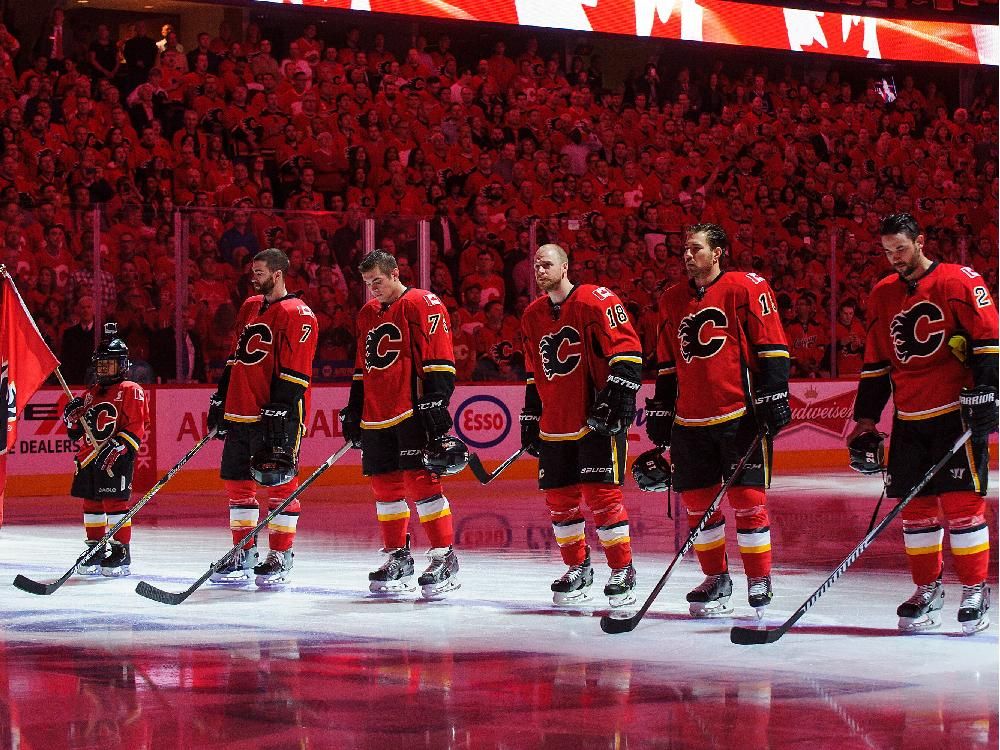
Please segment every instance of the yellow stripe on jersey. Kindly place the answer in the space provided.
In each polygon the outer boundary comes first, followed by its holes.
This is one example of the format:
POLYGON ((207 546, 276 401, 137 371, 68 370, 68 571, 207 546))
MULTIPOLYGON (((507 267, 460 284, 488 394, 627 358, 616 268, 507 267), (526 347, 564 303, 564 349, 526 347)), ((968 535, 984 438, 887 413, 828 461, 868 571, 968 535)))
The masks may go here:
POLYGON ((986 346, 974 346, 972 350, 974 354, 1000 354, 1000 346, 992 345, 986 346))
POLYGON ((760 358, 790 358, 789 352, 780 350, 769 350, 767 351, 760 351, 757 356, 760 358))
POLYGON ((862 371, 859 378, 864 379, 877 377, 881 377, 889 374, 891 368, 887 367, 876 370, 862 371))
POLYGON ((630 355, 619 355, 609 358, 609 366, 619 362, 627 362, 636 363, 641 365, 643 361, 641 357, 630 355))
POLYGON ((283 372, 279 374, 279 379, 284 381, 293 383, 307 387, 309 386, 309 380, 305 378, 300 377, 288 374, 288 373, 283 372))
POLYGON ((918 412, 906 412, 898 411, 897 415, 900 420, 907 421, 916 421, 929 419, 957 411, 961 406, 956 402, 931 409, 918 412))
POLYGON ((138 451, 140 448, 139 444, 131 434, 124 432, 117 433, 117 437, 119 437, 132 446, 134 450, 138 451))
POLYGON ((575 440, 579 439, 590 433, 591 431, 589 427, 584 427, 576 433, 555 434, 553 433, 540 432, 540 438, 545 441, 553 442, 575 440))
POLYGON ((746 408, 742 407, 737 410, 724 415, 701 419, 688 419, 677 416, 675 418, 676 423, 687 426, 694 426, 698 427, 718 424, 740 418, 746 414, 746 408))
POLYGON ((427 365, 423 367, 423 372, 448 372, 454 374, 457 372, 455 366, 443 365, 427 365))
POLYGON ((413 416, 413 409, 409 409, 401 414, 384 421, 376 422, 362 421, 361 424, 362 428, 367 429, 383 429, 394 426, 399 423, 412 416, 413 416))

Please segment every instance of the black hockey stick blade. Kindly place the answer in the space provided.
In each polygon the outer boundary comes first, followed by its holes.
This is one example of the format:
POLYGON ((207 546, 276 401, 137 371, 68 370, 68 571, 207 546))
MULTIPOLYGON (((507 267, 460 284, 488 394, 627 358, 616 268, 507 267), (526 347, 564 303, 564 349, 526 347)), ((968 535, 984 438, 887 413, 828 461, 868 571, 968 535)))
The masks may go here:
POLYGON ((477 454, 473 453, 470 455, 468 466, 478 481, 484 485, 488 484, 498 477, 506 468, 520 457, 527 450, 526 446, 521 448, 501 463, 492 473, 487 472, 477 454))
POLYGON ((791 616, 777 628, 770 629, 760 628, 733 627, 730 632, 731 642, 738 645, 756 645, 774 643, 784 635, 848 569, 863 553, 880 533, 886 528, 905 507, 951 459, 956 453, 962 449, 971 436, 971 431, 966 430, 956 441, 946 454, 936 463, 912 489, 909 494, 899 501, 886 515, 861 541, 848 556, 791 616))
POLYGON ((182 592, 173 593, 161 589, 141 580, 136 587, 136 593, 150 600, 165 604, 174 605, 180 604, 199 588, 253 537, 263 529, 293 501, 309 487, 316 479, 333 465, 352 448, 352 444, 347 442, 333 454, 277 506, 270 511, 256 526, 246 532, 241 540, 220 558, 214 562, 202 576, 182 592))
POLYGON ((148 599, 161 603, 171 605, 178 605, 184 601, 209 578, 214 570, 214 568, 210 568, 206 574, 183 592, 177 593, 169 592, 154 586, 144 581, 140 581, 136 587, 136 593, 148 599))
POLYGON ((13 581, 13 585, 20 590, 36 595, 50 595, 60 588, 72 575, 75 571, 75 566, 68 571, 58 580, 47 584, 33 580, 19 573, 13 581))
POLYGON ((606 615, 601 618, 600 622, 600 626, 603 631, 608 634, 617 634, 633 631, 642 617, 637 613, 631 616, 618 618, 611 615, 606 615))
POLYGON ((701 518, 697 526, 690 531, 687 538, 639 610, 631 616, 623 618, 609 614, 603 616, 600 621, 601 629, 608 634, 618 634, 633 631, 671 576, 675 566, 694 545, 696 539, 703 530, 720 505, 723 497, 735 480, 739 477, 758 444, 765 436, 762 431, 754 439, 727 479, 723 482, 716 496, 701 518))

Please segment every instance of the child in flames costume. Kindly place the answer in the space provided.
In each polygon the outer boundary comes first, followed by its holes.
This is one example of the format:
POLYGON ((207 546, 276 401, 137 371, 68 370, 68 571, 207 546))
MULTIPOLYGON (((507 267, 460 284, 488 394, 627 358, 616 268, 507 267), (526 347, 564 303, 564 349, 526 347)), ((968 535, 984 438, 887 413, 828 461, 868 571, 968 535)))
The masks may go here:
MULTIPOLYGON (((217 390, 209 402, 208 428, 217 430, 216 437, 224 440, 220 474, 229 499, 230 525, 234 543, 238 543, 259 520, 258 486, 266 488, 270 509, 277 507, 296 489, 300 443, 305 430, 306 401, 318 336, 317 318, 308 306, 284 287, 289 260, 281 250, 272 248, 259 252, 253 259, 251 284, 258 293, 246 299, 237 316, 238 337, 217 390)), ((243 584, 254 575, 257 586, 279 585, 290 580, 294 557, 292 550, 301 506, 296 498, 268 526, 269 555, 260 563, 256 537, 247 541, 239 553, 212 576, 212 583, 243 584)))
POLYGON ((418 580, 423 597, 433 597, 458 588, 458 558, 453 548, 454 534, 450 507, 439 478, 460 471, 468 461, 465 445, 447 433, 453 424, 448 409, 456 374, 449 316, 443 302, 430 291, 406 287, 400 280, 396 258, 383 250, 374 250, 361 260, 358 270, 373 297, 359 312, 357 322, 357 357, 349 400, 340 416, 344 438, 362 450, 362 472, 370 478, 386 558, 381 566, 369 574, 369 590, 376 594, 395 594, 416 589, 411 583, 415 570, 410 548, 409 521, 412 502, 431 545, 428 566, 418 580))
POLYGON ((70 400, 64 408, 63 417, 69 438, 81 442, 75 457, 76 472, 72 484, 71 495, 83 499, 83 515, 87 541, 92 553, 77 566, 77 572, 86 575, 126 576, 130 574, 131 522, 126 523, 114 535, 108 550, 97 546, 107 529, 120 521, 128 512, 135 462, 148 428, 148 406, 142 386, 125 378, 130 366, 127 345, 118 337, 116 323, 106 323, 101 344, 92 357, 97 382, 81 395, 70 400), (98 443, 96 447, 84 439, 84 422, 90 427, 91 433, 98 443))
POLYGON ((622 301, 608 288, 586 284, 574 285, 568 278, 568 256, 560 246, 546 243, 537 249, 534 259, 535 280, 545 295, 529 304, 522 317, 527 377, 524 408, 520 417, 522 445, 539 457, 539 488, 544 492, 561 558, 569 570, 550 585, 556 604, 585 601, 594 576, 581 506, 584 501, 594 514, 598 537, 612 572, 604 591, 613 608, 634 602, 636 575, 632 562, 628 517, 621 488, 626 468, 628 430, 635 416, 635 398, 641 383, 641 345, 622 301))
MULTIPOLYGON (((729 477, 762 428, 767 432, 726 494, 735 512, 738 546, 748 581, 748 601, 759 616, 772 599, 770 525, 765 488, 769 485, 772 439, 792 419, 788 399, 789 351, 771 285, 756 274, 721 270, 720 262, 730 243, 723 228, 714 224, 700 224, 688 228, 683 258, 689 280, 669 287, 661 297, 657 350, 658 370, 654 398, 646 403, 647 434, 660 451, 670 446, 672 485, 681 495, 691 529, 697 526, 721 488, 721 480, 729 477)), ((713 515, 693 546, 706 580, 686 596, 692 616, 728 615, 732 586, 726 549, 725 519, 720 509, 713 515)))

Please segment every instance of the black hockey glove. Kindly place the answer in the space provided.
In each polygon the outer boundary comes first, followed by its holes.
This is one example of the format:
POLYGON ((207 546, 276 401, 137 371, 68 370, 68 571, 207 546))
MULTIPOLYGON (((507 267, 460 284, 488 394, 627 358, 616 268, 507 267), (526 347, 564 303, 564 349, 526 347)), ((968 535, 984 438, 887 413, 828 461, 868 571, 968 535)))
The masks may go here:
POLYGON ((72 427, 77 425, 87 410, 85 405, 85 401, 83 397, 75 397, 68 402, 64 408, 62 418, 67 427, 72 427))
POLYGON ((960 405, 963 419, 968 429, 972 430, 972 439, 978 442, 987 440, 989 435, 998 431, 998 420, 997 389, 991 386, 979 386, 975 388, 963 388, 960 394, 960 405))
POLYGON ((429 440, 434 440, 447 434, 452 426, 453 422, 448 410, 447 400, 444 396, 436 394, 426 394, 417 401, 417 412, 429 440))
POLYGON ((521 447, 525 449, 531 455, 535 457, 539 456, 540 430, 540 414, 535 411, 527 409, 522 409, 519 417, 521 437, 521 447))
POLYGON ((657 447, 664 448, 669 447, 674 417, 674 413, 665 402, 654 399, 645 399, 645 415, 647 436, 657 447))
POLYGON ((112 476, 112 470, 115 464, 119 459, 128 454, 130 447, 114 437, 104 443, 96 459, 100 469, 106 472, 108 476, 112 476))
POLYGON ((266 403, 261 409, 260 415, 264 436, 265 445, 272 450, 278 450, 290 453, 291 449, 292 437, 289 423, 293 420, 291 409, 286 403, 266 403))
POLYGON ((227 426, 224 417, 224 397, 217 391, 210 396, 207 420, 207 426, 209 431, 216 429, 215 439, 224 439, 227 430, 227 426))
POLYGON ((341 410, 339 416, 341 424, 341 431, 345 441, 350 444, 352 448, 361 449, 362 433, 361 420, 360 415, 348 406, 341 410))
POLYGON ((612 436, 626 432, 633 422, 636 412, 636 395, 640 387, 640 383, 612 373, 608 376, 605 387, 598 395, 587 420, 587 426, 599 434, 607 436, 612 436))
POLYGON ((776 437, 782 428, 791 422, 791 413, 787 388, 784 390, 771 392, 763 391, 757 393, 754 398, 754 410, 759 425, 766 427, 768 433, 772 438, 776 437))

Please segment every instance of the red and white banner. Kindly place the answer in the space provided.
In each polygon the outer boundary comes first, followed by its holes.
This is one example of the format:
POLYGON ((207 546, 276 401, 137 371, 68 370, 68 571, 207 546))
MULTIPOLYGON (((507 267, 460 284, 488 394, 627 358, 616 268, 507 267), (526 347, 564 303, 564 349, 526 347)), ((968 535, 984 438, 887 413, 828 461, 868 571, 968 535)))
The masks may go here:
MULTIPOLYGON (((713 0, 449 0, 296 0, 295 5, 442 18, 703 42, 876 59, 997 65, 1000 45, 997 26, 892 19, 713 0)), ((258 0, 288 4, 289 0, 258 0)))
POLYGON ((11 449, 16 439, 17 421, 25 406, 43 383, 60 363, 44 341, 13 282, 4 272, 0 279, 3 288, 0 297, 0 403, 5 406, 6 420, 5 438, 0 445, 0 453, 11 449))

